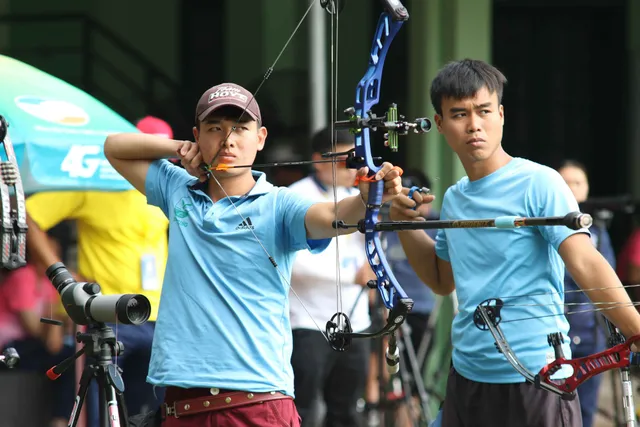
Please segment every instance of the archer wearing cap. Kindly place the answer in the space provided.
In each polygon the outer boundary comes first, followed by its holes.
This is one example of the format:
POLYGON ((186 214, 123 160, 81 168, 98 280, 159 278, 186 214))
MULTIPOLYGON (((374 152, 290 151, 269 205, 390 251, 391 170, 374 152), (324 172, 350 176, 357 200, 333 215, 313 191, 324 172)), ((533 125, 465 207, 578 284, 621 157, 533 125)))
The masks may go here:
MULTIPOLYGON (((237 84, 224 83, 206 90, 197 103, 194 129, 195 143, 139 134, 111 134, 105 142, 104 153, 115 169, 145 195, 149 204, 160 207, 170 221, 170 245, 148 378, 151 385, 166 386, 165 413, 172 427, 212 424, 220 426, 248 425, 265 426, 283 423, 293 426, 299 426, 298 414, 292 399, 294 395, 293 370, 291 364, 292 343, 288 296, 294 257, 299 250, 323 251, 337 234, 332 221, 341 220, 352 225, 365 216, 365 207, 360 198, 368 195, 369 183, 362 182, 359 193, 338 201, 317 203, 285 187, 277 187, 268 182, 264 173, 251 170, 256 154, 265 147, 267 130, 262 124, 259 106, 251 93, 237 84), (184 169, 164 160, 178 153, 184 169), (209 165, 210 180, 198 166, 203 163, 209 165)), ((398 194, 402 188, 399 172, 385 162, 373 179, 385 181, 385 201, 398 194)), ((369 172, 364 168, 357 172, 361 178, 369 172)), ((346 229, 341 234, 353 233, 354 229, 346 229)))

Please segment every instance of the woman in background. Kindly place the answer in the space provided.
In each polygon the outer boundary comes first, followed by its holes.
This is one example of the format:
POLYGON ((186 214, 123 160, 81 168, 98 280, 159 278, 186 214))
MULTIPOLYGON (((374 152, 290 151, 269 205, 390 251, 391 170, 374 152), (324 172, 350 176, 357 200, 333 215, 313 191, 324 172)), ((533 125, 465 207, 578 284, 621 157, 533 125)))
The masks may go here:
MULTIPOLYGON (((565 271, 565 291, 574 291, 565 293, 565 311, 574 313, 567 316, 570 326, 569 334, 571 341, 572 358, 579 358, 599 352, 606 348, 606 337, 601 314, 597 312, 585 292, 579 292, 579 288, 569 273, 565 271)), ((579 204, 587 199, 589 191, 589 185, 587 173, 585 166, 575 160, 566 160, 558 169, 558 171, 570 188, 579 204)), ((584 427, 592 427, 594 416, 598 407, 598 392, 600 387, 602 376, 597 375, 579 386, 578 390, 584 427)), ((590 229, 592 243, 615 269, 615 255, 607 229, 594 222, 590 229)))

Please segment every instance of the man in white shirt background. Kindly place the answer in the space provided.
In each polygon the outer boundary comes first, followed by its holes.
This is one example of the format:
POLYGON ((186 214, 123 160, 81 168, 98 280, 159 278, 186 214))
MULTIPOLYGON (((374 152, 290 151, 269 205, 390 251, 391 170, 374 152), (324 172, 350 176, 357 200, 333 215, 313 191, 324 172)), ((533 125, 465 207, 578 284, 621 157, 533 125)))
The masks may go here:
MULTIPOLYGON (((362 332, 370 328, 369 301, 372 291, 366 289, 367 280, 376 279, 366 259, 363 234, 354 233, 334 239, 326 250, 319 254, 302 251, 298 253, 292 271, 290 298, 290 317, 293 334, 293 347, 292 362, 294 374, 296 408, 302 419, 302 427, 315 426, 318 421, 318 401, 323 402, 326 409, 324 427, 360 426, 356 402, 363 396, 367 380, 371 339, 354 339, 347 351, 339 352, 333 350, 318 327, 324 329, 327 321, 336 313, 338 297, 342 298, 342 310, 349 318, 354 332, 362 332), (340 263, 339 277, 341 287, 337 290, 337 262, 340 263), (339 251, 339 262, 335 252, 339 251)), ((333 167, 331 163, 315 163, 313 172, 307 177, 292 184, 290 188, 318 201, 334 201, 334 184, 333 167)), ((354 186, 356 170, 344 168, 344 163, 338 163, 335 167, 335 189, 337 200, 356 194, 357 190, 354 186)), ((324 129, 312 138, 313 160, 320 159, 322 153, 332 151, 332 137, 330 129, 324 129)), ((344 152, 354 147, 354 136, 347 131, 335 131, 337 145, 333 148, 338 152, 344 152)))

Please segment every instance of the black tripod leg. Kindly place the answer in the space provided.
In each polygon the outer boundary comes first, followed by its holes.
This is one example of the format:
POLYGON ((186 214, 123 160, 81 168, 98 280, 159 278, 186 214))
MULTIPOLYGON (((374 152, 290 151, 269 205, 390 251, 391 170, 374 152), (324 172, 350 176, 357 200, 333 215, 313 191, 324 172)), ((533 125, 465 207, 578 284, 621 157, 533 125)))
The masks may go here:
POLYGON ((103 402, 108 419, 104 427, 128 427, 128 423, 125 404, 124 406, 124 398, 123 394, 117 393, 112 385, 105 381, 104 393, 105 399, 103 402))
MULTIPOLYGON (((99 412, 99 422, 100 427, 112 427, 112 423, 110 421, 110 406, 112 401, 115 402, 115 399, 112 400, 112 397, 109 392, 112 390, 111 386, 107 382, 103 371, 100 371, 98 374, 96 379, 98 383, 99 394, 98 398, 99 412)), ((105 369, 102 366, 101 369, 105 369)), ((117 426, 120 424, 114 424, 117 426)))
POLYGON ((124 393, 122 393, 117 391, 115 392, 116 396, 116 400, 118 407, 120 411, 121 427, 127 427, 129 426, 128 419, 128 414, 126 404, 125 405, 124 393))
POLYGON ((86 398, 86 394, 89 388, 91 380, 94 376, 96 371, 95 367, 89 365, 84 368, 79 385, 79 389, 77 394, 75 400, 74 406, 68 423, 69 427, 76 427, 84 402, 86 398))
MULTIPOLYGON (((410 328, 405 322, 401 326, 401 337, 402 343, 406 350, 406 354, 409 360, 409 364, 411 368, 412 378, 416 387, 420 401, 420 419, 426 424, 434 419, 432 418, 430 413, 428 401, 429 399, 425 387, 421 371, 413 344, 410 337, 410 328)), ((407 390, 407 402, 412 406, 411 388, 408 385, 407 390)), ((402 352, 400 356, 404 355, 402 352)))

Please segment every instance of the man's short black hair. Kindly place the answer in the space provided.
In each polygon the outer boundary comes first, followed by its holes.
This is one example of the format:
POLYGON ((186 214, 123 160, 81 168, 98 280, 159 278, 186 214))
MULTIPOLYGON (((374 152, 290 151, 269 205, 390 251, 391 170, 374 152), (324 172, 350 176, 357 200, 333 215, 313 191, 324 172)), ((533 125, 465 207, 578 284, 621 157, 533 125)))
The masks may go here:
MULTIPOLYGON (((332 143, 334 139, 331 136, 331 129, 328 127, 314 134, 311 143, 313 152, 321 154, 332 150, 332 143)), ((354 144, 355 140, 354 135, 347 130, 341 130, 334 130, 334 133, 336 144, 354 144)))
POLYGON ((458 100, 472 97, 485 86, 491 93, 497 93, 499 105, 502 102, 503 88, 507 81, 506 77, 495 67, 483 61, 470 59, 465 59, 460 61, 451 62, 441 69, 431 84, 430 95, 432 104, 437 114, 442 115, 442 102, 443 98, 452 98, 458 100))

